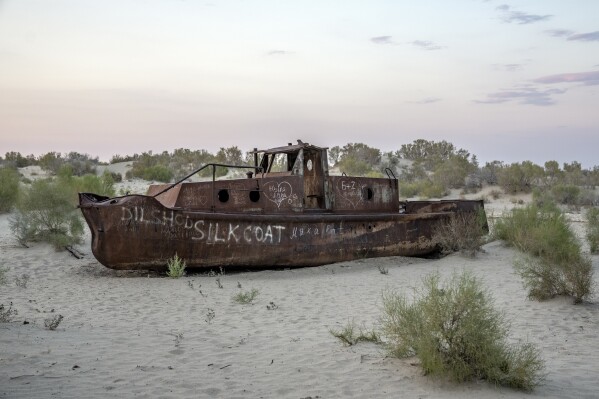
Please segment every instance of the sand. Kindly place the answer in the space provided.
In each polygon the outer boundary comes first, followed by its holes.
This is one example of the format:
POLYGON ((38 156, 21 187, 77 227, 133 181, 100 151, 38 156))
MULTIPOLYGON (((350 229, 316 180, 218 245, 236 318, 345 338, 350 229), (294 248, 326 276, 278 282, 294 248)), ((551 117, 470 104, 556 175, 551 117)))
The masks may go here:
MULTIPOLYGON (((194 274, 178 279, 140 272, 117 272, 100 265, 89 251, 89 234, 80 249, 86 256, 78 260, 66 252, 56 252, 47 244, 36 244, 27 249, 16 244, 8 227, 9 215, 0 215, 0 265, 8 268, 6 285, 0 287, 0 303, 12 302, 18 313, 10 323, 0 323, 0 397, 16 398, 147 397, 174 398, 412 398, 596 398, 599 394, 599 306, 596 302, 573 305, 571 298, 557 298, 542 303, 528 300, 520 279, 513 271, 513 259, 519 254, 499 242, 488 243, 474 260, 456 254, 435 260, 395 257, 363 260, 310 268, 233 272, 222 275, 194 274), (510 321, 512 342, 527 341, 538 346, 546 363, 546 379, 530 394, 480 381, 460 384, 423 376, 416 359, 389 358, 381 347, 367 342, 346 348, 328 330, 343 328, 350 320, 369 328, 378 325, 382 290, 389 288, 408 293, 427 274, 438 270, 443 277, 468 269, 481 279, 510 321), (241 305, 231 299, 237 292, 255 288, 260 292, 253 304, 241 305), (65 317, 55 331, 44 329, 44 320, 59 314, 65 317), (18 287, 14 278, 26 273, 31 277, 25 287, 18 287), (379 272, 378 265, 390 271, 386 275, 379 272)), ((487 205, 487 209, 501 210, 514 205, 508 196, 487 205)), ((599 273, 599 256, 592 257, 596 277, 599 273)))

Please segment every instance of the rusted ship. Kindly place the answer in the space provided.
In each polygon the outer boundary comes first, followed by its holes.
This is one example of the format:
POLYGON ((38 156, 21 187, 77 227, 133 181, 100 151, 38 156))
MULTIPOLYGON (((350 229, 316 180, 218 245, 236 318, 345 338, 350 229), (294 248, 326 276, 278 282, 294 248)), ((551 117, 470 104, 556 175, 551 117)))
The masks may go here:
POLYGON ((398 181, 389 169, 385 178, 338 176, 329 175, 326 149, 298 141, 298 144, 263 150, 254 150, 254 166, 239 166, 207 164, 174 184, 150 186, 146 195, 129 195, 111 198, 89 193, 79 193, 80 207, 91 231, 93 255, 105 266, 115 269, 164 269, 168 260, 176 254, 192 269, 233 266, 252 267, 284 267, 313 266, 363 258, 390 256, 422 256, 436 252, 437 246, 431 239, 435 224, 444 223, 456 212, 485 212, 482 201, 453 200, 443 201, 400 201, 398 181), (247 169, 246 177, 230 180, 215 179, 215 172, 218 167, 247 169), (192 175, 211 167, 212 181, 189 182, 192 175))

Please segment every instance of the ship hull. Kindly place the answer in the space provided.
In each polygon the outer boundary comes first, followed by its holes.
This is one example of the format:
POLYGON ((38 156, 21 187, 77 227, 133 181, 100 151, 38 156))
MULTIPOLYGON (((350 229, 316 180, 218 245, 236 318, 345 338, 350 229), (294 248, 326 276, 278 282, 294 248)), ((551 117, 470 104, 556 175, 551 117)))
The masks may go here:
POLYGON ((108 198, 92 194, 80 193, 80 207, 92 234, 92 252, 99 262, 109 268, 133 270, 164 270, 168 260, 177 255, 185 261, 188 269, 197 269, 235 266, 252 268, 313 266, 356 259, 389 256, 425 256, 438 250, 431 237, 435 226, 446 222, 459 207, 469 212, 483 206, 476 201, 461 203, 454 201, 422 212, 423 204, 409 213, 343 213, 309 212, 277 214, 223 213, 204 211, 195 211, 167 207, 152 196, 136 195, 108 198))

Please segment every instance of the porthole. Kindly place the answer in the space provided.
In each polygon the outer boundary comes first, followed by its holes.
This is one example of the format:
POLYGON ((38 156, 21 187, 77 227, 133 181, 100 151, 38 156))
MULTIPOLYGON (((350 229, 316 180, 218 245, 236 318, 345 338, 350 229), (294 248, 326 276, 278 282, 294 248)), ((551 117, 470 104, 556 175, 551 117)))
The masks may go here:
POLYGON ((228 202, 229 198, 229 194, 227 189, 223 189, 218 192, 218 198, 220 202, 224 203, 228 202))
POLYGON ((260 197, 260 192, 256 190, 251 190, 249 194, 250 201, 254 202, 254 203, 259 201, 260 197))
POLYGON ((372 200, 374 194, 372 189, 368 187, 367 187, 363 189, 363 195, 364 199, 368 200, 372 200))

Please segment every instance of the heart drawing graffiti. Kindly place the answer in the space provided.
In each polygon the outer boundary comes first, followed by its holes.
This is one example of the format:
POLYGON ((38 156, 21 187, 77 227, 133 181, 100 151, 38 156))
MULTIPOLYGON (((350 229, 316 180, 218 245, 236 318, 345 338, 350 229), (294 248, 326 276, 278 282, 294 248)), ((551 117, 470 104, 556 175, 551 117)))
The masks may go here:
POLYGON ((340 197, 350 204, 354 208, 361 202, 363 201, 363 190, 364 186, 361 186, 353 180, 338 180, 336 190, 339 193, 340 197))
POLYGON ((297 195, 292 193, 292 187, 290 183, 285 181, 279 183, 273 182, 269 182, 265 184, 265 189, 266 197, 277 205, 279 208, 283 202, 286 201, 290 204, 296 199, 297 199, 297 195))

